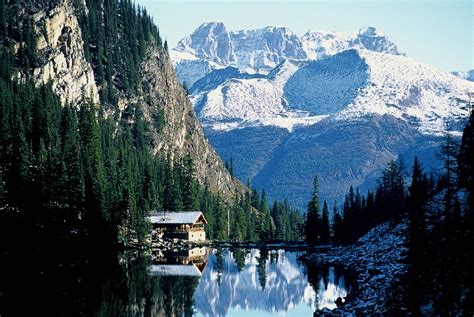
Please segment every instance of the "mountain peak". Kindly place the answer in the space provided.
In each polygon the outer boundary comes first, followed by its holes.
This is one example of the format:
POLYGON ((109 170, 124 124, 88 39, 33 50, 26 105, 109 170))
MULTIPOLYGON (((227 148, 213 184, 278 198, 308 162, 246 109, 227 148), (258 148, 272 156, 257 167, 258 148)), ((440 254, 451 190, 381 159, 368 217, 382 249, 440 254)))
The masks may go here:
POLYGON ((216 22, 207 22, 200 25, 193 33, 194 34, 208 33, 218 35, 218 34, 227 33, 226 27, 224 23, 222 22, 214 21, 216 22))
POLYGON ((462 79, 469 81, 474 82, 474 69, 466 71, 455 71, 451 72, 453 75, 462 79))
POLYGON ((285 58, 298 59, 306 59, 307 55, 303 49, 300 38, 288 28, 283 26, 269 26, 258 29, 234 31, 228 32, 225 26, 222 22, 209 22, 201 25, 192 33, 180 41, 175 49, 175 51, 188 53, 205 60, 216 63, 223 66, 234 66, 244 70, 250 69, 254 72, 262 71, 267 72, 276 66, 285 58))
POLYGON ((280 33, 289 33, 293 34, 293 33, 288 27, 282 26, 268 26, 263 29, 266 31, 268 31, 280 33))
MULTIPOLYGON (((179 42, 175 52, 187 53, 209 62, 213 62, 223 66, 233 66, 245 71, 267 73, 285 59, 300 60, 312 60, 327 56, 333 55, 348 49, 365 49, 395 55, 402 55, 395 44, 373 26, 368 26, 355 32, 309 31, 301 37, 285 26, 268 26, 256 29, 228 31, 223 22, 209 22, 201 25, 192 33, 179 42)), ((179 53, 174 56, 182 56, 179 53)))
POLYGON ((368 27, 361 28, 358 33, 359 35, 372 36, 379 35, 375 27, 367 26, 368 27))
POLYGON ((303 45, 308 56, 312 59, 316 59, 327 56, 336 54, 345 50, 353 48, 356 49, 364 49, 394 55, 405 55, 400 53, 396 45, 387 38, 384 34, 380 32, 374 27, 369 26, 360 29, 358 32, 346 32, 324 31, 308 31, 302 38, 303 45))
POLYGON ((209 21, 211 22, 206 22, 201 24, 198 28, 209 27, 224 27, 225 29, 225 24, 223 22, 219 21, 209 21))
POLYGON ((222 22, 209 22, 200 25, 191 35, 187 36, 178 43, 176 50, 192 54, 199 58, 210 60, 223 65, 230 65, 235 59, 233 55, 233 49, 229 34, 225 26, 222 22))

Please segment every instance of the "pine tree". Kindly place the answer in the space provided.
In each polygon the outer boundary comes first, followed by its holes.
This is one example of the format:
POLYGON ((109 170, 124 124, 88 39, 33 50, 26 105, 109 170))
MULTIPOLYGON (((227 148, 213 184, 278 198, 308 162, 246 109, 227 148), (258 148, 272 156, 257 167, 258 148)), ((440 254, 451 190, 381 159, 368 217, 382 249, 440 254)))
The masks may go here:
POLYGON ((223 204, 220 200, 221 199, 217 199, 213 205, 213 211, 212 209, 214 221, 215 219, 213 230, 214 235, 214 239, 221 240, 225 240, 229 238, 227 232, 227 213, 223 204))
POLYGON ((165 169, 164 181, 163 202, 163 209, 170 211, 182 211, 184 207, 183 206, 183 200, 181 188, 181 172, 182 170, 178 163, 173 163, 169 153, 166 160, 165 169))
POLYGON ((387 217, 391 220, 395 222, 399 222, 403 215, 403 205, 405 192, 403 174, 401 169, 396 162, 392 160, 388 164, 386 168, 383 172, 382 181, 382 189, 383 199, 385 203, 384 208, 387 217))
POLYGON ((420 314, 419 309, 422 302, 423 287, 422 283, 423 279, 422 276, 425 265, 425 248, 424 244, 426 240, 425 211, 425 205, 428 199, 428 192, 427 181, 417 157, 415 157, 413 167, 412 180, 409 189, 410 196, 408 205, 409 223, 408 242, 409 256, 408 256, 410 265, 408 272, 408 278, 409 284, 407 297, 410 309, 414 314, 420 314))
POLYGON ((105 196, 105 179, 103 161, 101 148, 100 131, 97 119, 95 106, 92 102, 88 102, 81 107, 80 114, 80 131, 82 143, 82 164, 84 168, 85 200, 85 208, 86 212, 85 217, 86 222, 91 234, 96 235, 104 233, 109 234, 110 228, 106 225, 110 219, 109 211, 106 209, 105 196))
POLYGON ((306 229, 305 230, 306 237, 306 241, 310 243, 316 244, 321 242, 321 217, 319 197, 318 190, 318 179, 315 175, 313 182, 313 192, 312 197, 308 204, 307 209, 306 229))
POLYGON ((196 190, 197 185, 194 178, 194 172, 193 161, 191 157, 188 155, 184 157, 183 162, 182 188, 183 198, 183 210, 197 210, 198 206, 198 202, 196 190))
POLYGON ((174 162, 172 169, 172 177, 173 179, 171 191, 172 201, 171 210, 176 211, 184 211, 182 186, 183 182, 183 166, 177 162, 174 162))
POLYGON ((82 210, 84 195, 84 187, 83 172, 81 164, 80 140, 78 123, 75 109, 68 105, 66 105, 62 111, 61 125, 62 147, 62 157, 63 165, 61 185, 68 190, 63 193, 64 197, 63 198, 70 213, 69 217, 70 221, 77 221, 82 210))
POLYGON ((330 230, 329 217, 329 213, 328 206, 326 200, 325 200, 323 204, 323 208, 321 224, 321 243, 326 244, 330 242, 330 230))
POLYGON ((454 203, 454 193, 456 189, 457 180, 456 178, 458 169, 456 159, 458 155, 459 149, 459 144, 455 141, 450 133, 446 131, 445 136, 445 142, 441 148, 441 150, 439 154, 439 158, 443 161, 444 165, 444 185, 445 189, 444 206, 444 211, 447 222, 450 222, 452 214, 452 210, 454 203))
POLYGON ((268 209, 266 194, 265 190, 262 190, 261 199, 259 203, 260 221, 259 235, 261 241, 266 241, 273 238, 274 232, 274 226, 273 221, 271 217, 269 207, 268 209))
POLYGON ((350 243, 354 241, 356 237, 354 233, 355 228, 353 212, 352 205, 354 204, 350 201, 353 201, 353 187, 351 186, 348 194, 345 195, 343 207, 343 233, 342 238, 344 244, 350 243))
POLYGON ((0 0, 0 42, 3 46, 3 42, 5 38, 7 35, 7 13, 6 9, 5 0, 0 0))
POLYGON ((343 220, 338 210, 337 203, 335 200, 333 207, 333 242, 336 244, 341 244, 345 241, 344 236, 343 220))
POLYGON ((472 303, 474 299, 474 248, 471 247, 474 243, 474 154, 474 111, 471 109, 469 120, 464 129, 461 142, 458 158, 458 187, 465 193, 464 214, 463 221, 460 229, 460 238, 461 242, 459 242, 461 249, 456 248, 456 251, 460 253, 460 264, 458 270, 466 273, 462 280, 466 281, 465 289, 469 290, 465 296, 465 300, 462 304, 465 311, 473 312, 472 303))
POLYGON ((468 123, 466 125, 463 132, 461 144, 459 151, 458 160, 458 186, 466 191, 467 201, 467 210, 470 210, 471 217, 474 210, 474 111, 471 111, 468 123))
POLYGON ((6 189, 9 195, 9 199, 13 206, 22 206, 27 193, 28 186, 30 159, 30 154, 27 142, 25 127, 21 114, 20 104, 16 101, 14 105, 12 131, 14 131, 11 136, 11 153, 9 157, 9 163, 10 167, 9 172, 7 175, 7 187, 6 189))

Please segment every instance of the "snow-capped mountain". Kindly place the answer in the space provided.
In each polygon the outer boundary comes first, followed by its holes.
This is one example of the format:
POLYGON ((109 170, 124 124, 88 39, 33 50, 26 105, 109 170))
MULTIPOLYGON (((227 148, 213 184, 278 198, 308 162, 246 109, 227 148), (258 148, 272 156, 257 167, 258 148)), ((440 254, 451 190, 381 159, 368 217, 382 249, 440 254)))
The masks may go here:
POLYGON ((464 79, 469 81, 474 82, 474 69, 467 71, 453 71, 452 74, 462 79, 464 79))
POLYGON ((205 23, 196 29, 191 35, 186 37, 178 43, 176 51, 187 52, 199 58, 213 61, 222 65, 228 65, 235 61, 234 53, 230 36, 223 23, 205 23))
POLYGON ((244 70, 249 70, 257 71, 261 69, 266 70, 273 68, 285 58, 298 59, 307 59, 306 52, 303 50, 302 43, 299 37, 287 28, 283 27, 269 27, 253 30, 244 30, 233 32, 228 32, 224 24, 219 22, 204 23, 196 29, 193 33, 180 41, 172 53, 175 52, 188 53, 198 58, 207 60, 223 66, 234 66, 244 70))
POLYGON ((253 125, 274 125, 291 129, 296 126, 313 124, 323 119, 346 120, 371 115, 390 115, 416 126, 420 132, 439 135, 443 132, 445 121, 459 120, 468 115, 466 104, 467 98, 466 92, 474 89, 474 84, 403 56, 386 54, 365 50, 351 49, 316 61, 302 62, 285 61, 263 78, 246 78, 241 75, 214 80, 214 85, 202 90, 194 89, 192 99, 197 107, 198 115, 206 126, 215 130, 242 127, 253 125))
POLYGON ((192 34, 182 39, 170 53, 177 70, 178 77, 182 83, 186 83, 186 87, 191 87, 199 76, 203 76, 213 70, 221 67, 232 66, 249 73, 257 72, 266 74, 280 63, 287 59, 298 60, 315 59, 334 54, 352 48, 366 49, 391 54, 400 54, 396 46, 385 36, 372 27, 362 29, 358 32, 319 32, 308 31, 304 36, 300 37, 287 28, 269 26, 264 28, 250 30, 228 31, 223 23, 219 22, 202 23, 192 34))
POLYGON ((409 163, 415 154, 424 159, 428 168, 437 166, 435 155, 448 123, 452 134, 459 135, 469 111, 467 92, 474 91, 474 83, 466 80, 462 74, 458 77, 407 57, 386 37, 371 27, 355 32, 308 32, 300 38, 288 29, 269 27, 257 30, 228 32, 222 23, 210 23, 202 26, 191 35, 185 38, 171 54, 180 80, 187 83, 196 112, 211 143, 224 159, 234 158, 237 176, 244 181, 250 179, 254 186, 265 188, 270 197, 287 198, 302 207, 310 196, 312 178, 316 173, 321 179, 321 196, 330 200, 341 198, 350 185, 359 186, 364 190, 374 185, 380 171, 388 161, 401 156, 409 163), (223 45, 216 44, 219 38, 225 39, 223 45), (200 47, 210 42, 210 49, 200 47))

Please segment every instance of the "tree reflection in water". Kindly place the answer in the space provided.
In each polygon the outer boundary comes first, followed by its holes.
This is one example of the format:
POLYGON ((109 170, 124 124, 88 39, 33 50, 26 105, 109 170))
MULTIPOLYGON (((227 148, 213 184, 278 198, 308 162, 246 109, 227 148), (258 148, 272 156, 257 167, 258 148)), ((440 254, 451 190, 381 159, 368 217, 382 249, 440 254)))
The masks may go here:
POLYGON ((193 295, 200 277, 188 276, 154 276, 149 274, 150 257, 134 253, 108 253, 81 255, 66 249, 62 250, 39 250, 33 254, 24 254, 20 251, 1 255, 0 259, 2 263, 0 290, 0 316, 21 316, 30 314, 50 316, 192 316, 194 307, 193 295))
POLYGON ((258 261, 257 267, 257 271, 260 285, 263 291, 265 289, 267 280, 266 273, 266 266, 268 258, 268 250, 264 249, 261 249, 260 252, 259 256, 257 258, 257 263, 258 261))
POLYGON ((317 295, 316 297, 315 304, 316 309, 321 309, 325 307, 332 309, 337 308, 336 300, 339 298, 344 299, 347 295, 347 293, 350 288, 350 279, 346 279, 343 269, 341 267, 317 266, 308 266, 306 270, 308 281, 317 295))
POLYGON ((241 249, 235 248, 227 251, 215 250, 208 256, 208 264, 201 277, 194 295, 197 316, 245 316, 249 315, 266 316, 288 316, 299 315, 304 316, 311 315, 317 308, 328 307, 335 307, 336 297, 345 296, 346 291, 343 287, 347 285, 342 275, 342 270, 322 267, 318 268, 310 268, 308 274, 303 263, 298 260, 301 253, 289 251, 268 249, 241 249), (308 281, 308 275, 312 281, 308 281))

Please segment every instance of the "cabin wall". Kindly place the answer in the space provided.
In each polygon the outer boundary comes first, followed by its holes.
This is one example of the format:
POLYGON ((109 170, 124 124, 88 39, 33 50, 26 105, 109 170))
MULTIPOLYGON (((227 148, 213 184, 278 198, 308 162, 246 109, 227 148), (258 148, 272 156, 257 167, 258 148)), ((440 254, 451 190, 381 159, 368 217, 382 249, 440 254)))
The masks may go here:
POLYGON ((191 241, 204 241, 206 240, 205 231, 190 231, 188 234, 188 240, 191 241))
POLYGON ((153 225, 152 237, 152 241, 158 240, 162 238, 177 239, 181 239, 191 241, 206 241, 206 236, 204 226, 200 224, 196 226, 184 225, 167 225, 163 226, 157 225, 153 225))

